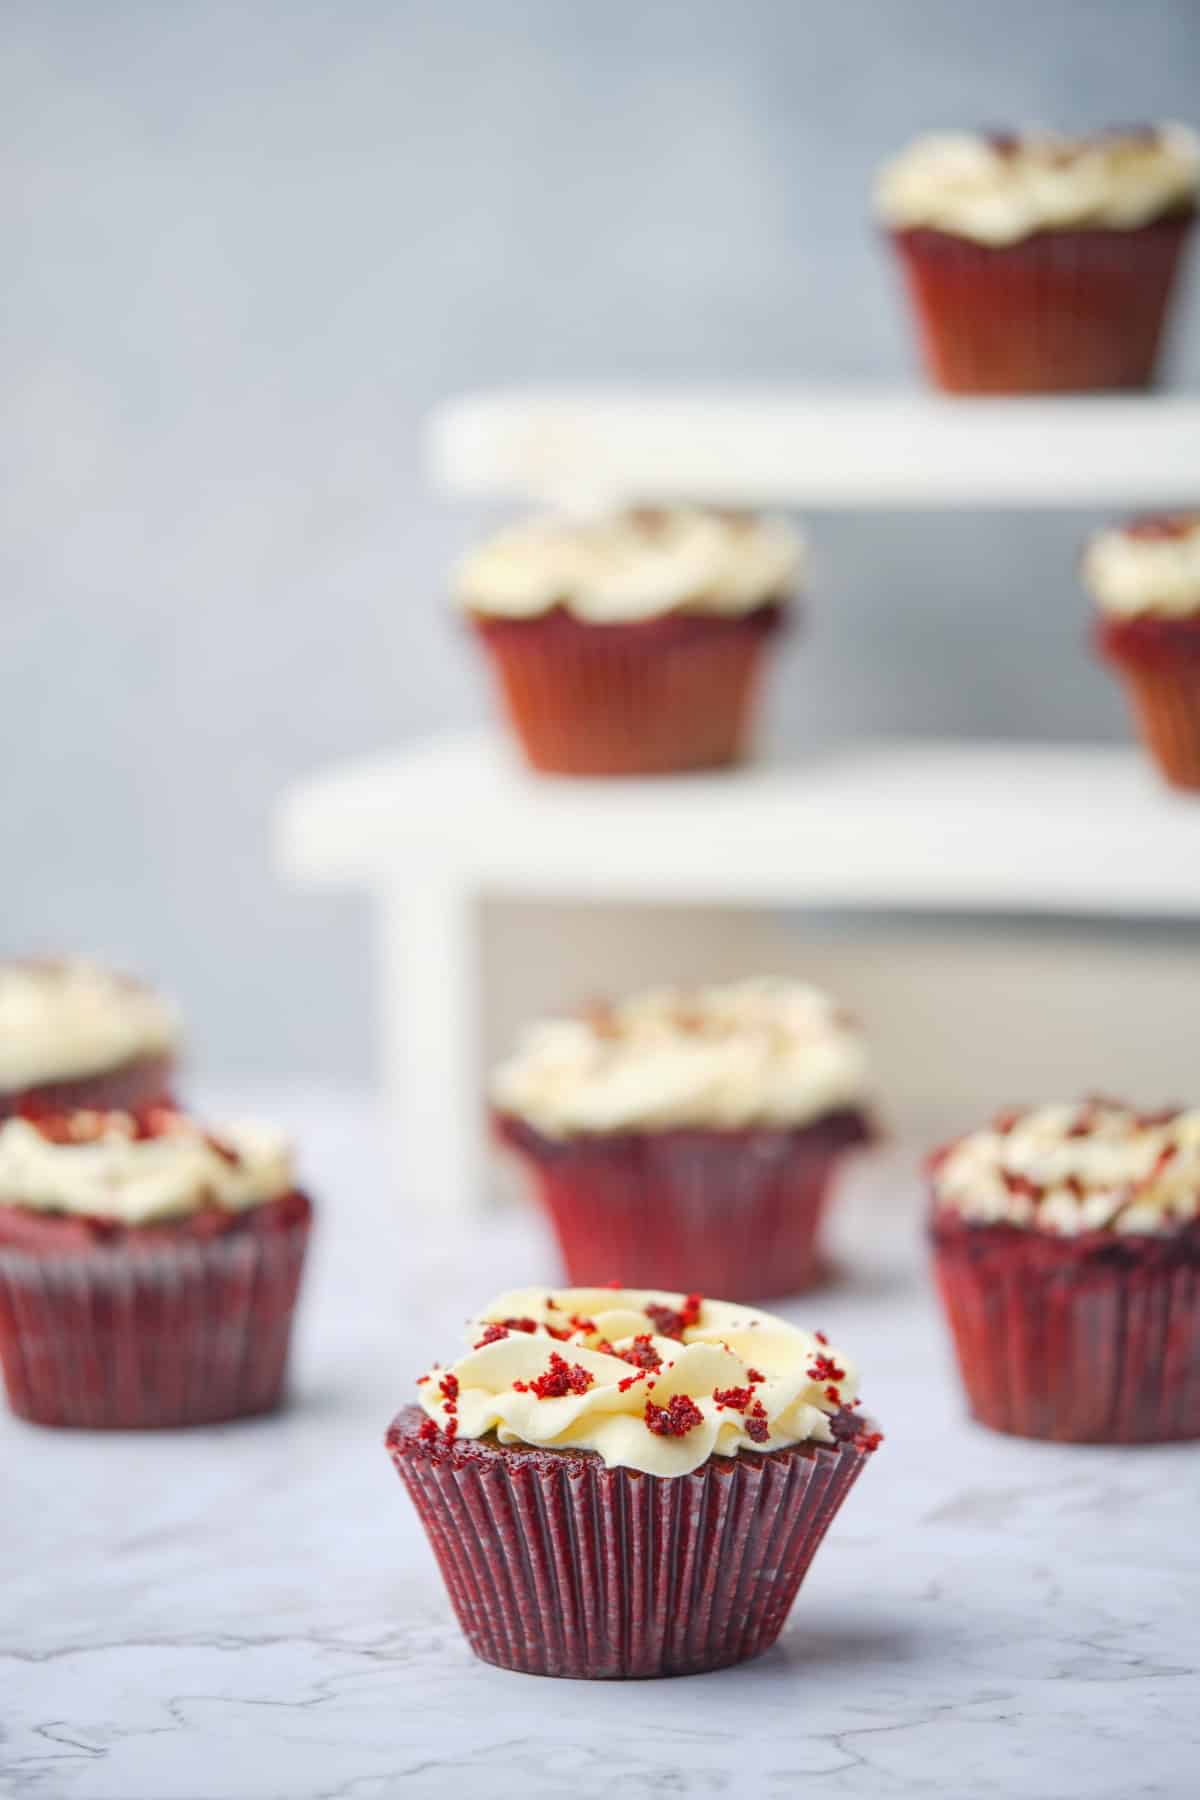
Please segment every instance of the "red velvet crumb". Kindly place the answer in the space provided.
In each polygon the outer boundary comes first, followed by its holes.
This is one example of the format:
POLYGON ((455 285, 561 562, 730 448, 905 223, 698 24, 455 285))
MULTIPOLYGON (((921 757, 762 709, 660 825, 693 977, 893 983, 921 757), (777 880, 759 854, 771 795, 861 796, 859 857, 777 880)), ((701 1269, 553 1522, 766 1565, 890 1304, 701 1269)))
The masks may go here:
POLYGON ((755 1368, 748 1368, 747 1373, 748 1381, 753 1384, 760 1384, 766 1380, 766 1376, 755 1368))
POLYGON ((657 1335, 681 1340, 684 1330, 697 1324, 703 1300, 700 1294, 689 1294, 685 1298, 682 1308, 678 1310, 654 1304, 645 1307, 644 1311, 654 1326, 657 1335))
POLYGON ((446 1372, 440 1382, 440 1392, 449 1407, 456 1404, 459 1392, 459 1378, 451 1372, 446 1372))
POLYGON ((770 1434, 769 1421, 761 1401, 755 1400, 744 1421, 745 1432, 754 1442, 761 1443, 766 1441, 770 1434))
POLYGON ((838 1366, 832 1357, 823 1354, 816 1357, 814 1365, 806 1371, 811 1380, 822 1383, 839 1382, 845 1379, 846 1371, 838 1366))
POLYGON ((813 1334, 817 1342, 827 1347, 830 1342, 826 1334, 817 1329, 813 1334))
POLYGON ((510 1335, 509 1328, 503 1325, 495 1323, 487 1323, 484 1328, 483 1337, 472 1347, 479 1349, 506 1338, 510 1335))
POLYGON ((579 1364, 569 1366, 560 1354, 552 1351, 548 1368, 531 1383, 513 1382, 514 1390, 522 1392, 531 1392, 539 1399, 563 1397, 569 1393, 580 1394, 587 1392, 594 1383, 594 1376, 579 1364))
POLYGON ((499 1322, 507 1329, 534 1335, 538 1329, 537 1321, 529 1317, 509 1317, 499 1322))
POLYGON ((422 1422, 419 1428, 418 1435, 419 1439, 426 1442, 436 1441, 439 1434, 439 1428, 435 1420, 427 1416, 422 1422))
POLYGON ((749 1408, 753 1400, 753 1392, 751 1386, 733 1387, 725 1389, 714 1389, 712 1397, 719 1407, 729 1407, 744 1412, 749 1408))
POLYGON ((648 1401, 644 1416, 646 1425, 651 1432, 662 1437, 682 1437, 703 1422, 703 1414, 693 1400, 685 1395, 674 1395, 665 1408, 648 1401))
POLYGON ((635 1336, 632 1344, 624 1350, 615 1353, 623 1360, 642 1370, 658 1370, 662 1365, 662 1359, 652 1343, 650 1333, 635 1336))

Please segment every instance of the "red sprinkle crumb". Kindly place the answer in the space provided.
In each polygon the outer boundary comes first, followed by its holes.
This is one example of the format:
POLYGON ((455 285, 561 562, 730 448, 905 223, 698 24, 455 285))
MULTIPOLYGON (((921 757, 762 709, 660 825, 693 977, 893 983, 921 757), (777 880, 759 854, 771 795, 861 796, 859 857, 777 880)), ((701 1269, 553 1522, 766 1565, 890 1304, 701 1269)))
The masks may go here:
POLYGON ((538 1329, 537 1321, 530 1317, 523 1316, 521 1317, 510 1317, 498 1322, 507 1330, 521 1332, 534 1335, 538 1329))
POLYGON ((638 1382, 645 1380, 646 1373, 645 1370, 638 1370, 636 1373, 626 1378, 621 1379, 618 1383, 618 1391, 622 1393, 626 1392, 634 1385, 638 1382))
POLYGON ((755 1384, 760 1384, 766 1380, 766 1376, 755 1368, 749 1368, 747 1371, 747 1378, 750 1383, 755 1384))
POLYGON ((662 1365, 662 1359, 652 1343, 651 1335, 647 1333, 636 1336, 630 1346, 617 1353, 621 1359, 642 1370, 658 1370, 662 1365))
POLYGON ((747 1435, 755 1442, 761 1443, 766 1441, 770 1434, 767 1416, 761 1401, 756 1399, 746 1416, 744 1426, 747 1435))
POLYGON ((748 1386, 723 1389, 717 1388, 713 1390, 712 1398, 720 1408, 730 1407, 745 1412, 750 1406, 753 1399, 752 1389, 748 1386))
POLYGON ((416 1385, 422 1385, 426 1383, 430 1380, 430 1374, 422 1374, 416 1378, 416 1385))
POLYGON ((840 1399, 840 1393, 837 1387, 833 1385, 828 1385, 825 1390, 825 1398, 836 1405, 840 1399))
POLYGON ((439 1434, 439 1427, 434 1419, 426 1417, 422 1422, 419 1428, 418 1435, 419 1439, 426 1442, 436 1441, 439 1434))
POLYGON ((508 1327, 495 1323, 489 1323, 485 1325, 482 1337, 473 1347, 479 1349, 506 1338, 510 1335, 508 1327))
POLYGON ((677 1309, 651 1304, 644 1308, 646 1315, 651 1321, 658 1335, 680 1340, 685 1329, 693 1327, 698 1321, 703 1301, 701 1294, 694 1293, 686 1295, 682 1308, 677 1309))
POLYGON ((514 1390, 522 1392, 531 1392, 539 1399, 565 1397, 568 1393, 581 1394, 587 1392, 594 1384, 594 1376, 579 1364, 568 1365, 563 1357, 552 1351, 547 1369, 530 1383, 514 1382, 514 1390))
POLYGON ((440 1384, 440 1392, 447 1405, 452 1408, 456 1404, 459 1392, 459 1378, 451 1372, 447 1372, 442 1378, 440 1384))
POLYGON ((574 1331, 591 1334, 596 1331, 595 1321, 581 1314, 574 1314, 569 1317, 569 1322, 574 1331))
POLYGON ((682 1437, 703 1422, 703 1414, 693 1400, 685 1395, 674 1395, 665 1407, 661 1407, 652 1402, 647 1403, 644 1418, 648 1429, 656 1435, 664 1437, 682 1437))
POLYGON ((444 1438, 447 1443, 453 1443, 457 1436, 457 1424, 454 1416, 447 1419, 443 1429, 443 1434, 444 1438))
POLYGON ((816 1340, 822 1345, 827 1347, 829 1343, 829 1339, 824 1332, 818 1330, 813 1333, 816 1340))
POLYGON ((825 1355, 817 1355, 814 1365, 806 1371, 811 1380, 822 1383, 839 1382, 845 1379, 846 1371, 837 1365, 833 1358, 825 1355))

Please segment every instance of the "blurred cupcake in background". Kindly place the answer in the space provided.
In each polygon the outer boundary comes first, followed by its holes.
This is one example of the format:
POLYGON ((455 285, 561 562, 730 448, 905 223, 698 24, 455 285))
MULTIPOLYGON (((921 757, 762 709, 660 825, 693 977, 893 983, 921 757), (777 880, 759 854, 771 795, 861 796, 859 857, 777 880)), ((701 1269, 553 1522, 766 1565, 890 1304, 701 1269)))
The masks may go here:
POLYGON ((76 1107, 135 1108, 167 1100, 179 1038, 176 1014, 145 984, 79 957, 0 962, 0 1120, 20 1111, 59 1110, 76 1107))
POLYGON ((1197 137, 1183 126, 1167 124, 1073 138, 1033 130, 1010 134, 954 133, 924 135, 883 167, 876 186, 876 207, 898 253, 930 378, 945 390, 980 393, 1141 388, 1152 382, 1177 267, 1194 218, 1200 163, 1197 137))
POLYGON ((178 1426, 221 1421, 273 1409, 281 1398, 294 1308, 309 1232, 312 1206, 296 1186, 286 1140, 265 1126, 230 1126, 217 1133, 166 1107, 135 1112, 86 1110, 7 1120, 0 1128, 0 1359, 13 1412, 42 1425, 106 1428, 178 1426))
POLYGON ((767 1314, 692 1294, 586 1287, 546 1294, 544 1287, 500 1295, 469 1328, 466 1353, 448 1369, 434 1363, 388 1431, 386 1445, 429 1538, 460 1624, 474 1652, 490 1664, 543 1676, 603 1679, 673 1676, 725 1667, 764 1653, 778 1637, 812 1557, 882 1435, 859 1410, 854 1364, 824 1337, 767 1314))
POLYGON ((1177 787, 1200 790, 1200 512, 1140 519, 1096 534, 1082 559, 1084 579, 1099 608, 1093 636, 1099 651, 1122 678, 1138 729, 1166 780, 1177 787))
POLYGON ((659 774, 729 764, 745 754, 765 650, 778 630, 801 570, 801 541, 785 526, 739 513, 646 507, 599 519, 545 518, 512 526, 464 558, 457 572, 456 594, 487 653, 504 707, 530 764, 540 771, 574 775, 659 774))
POLYGON ((937 1153, 931 1163, 934 1268, 973 1417, 995 1430, 1067 1442, 1136 1443, 1200 1437, 1200 1110, 1143 1114, 1111 1100, 1095 1099, 1007 1113, 937 1153))
POLYGON ((785 980, 758 980, 693 990, 658 989, 579 1017, 536 1024, 492 1082, 491 1095, 499 1140, 516 1152, 556 1232, 569 1280, 724 1292, 737 1300, 787 1295, 808 1287, 820 1276, 819 1231, 825 1204, 846 1151, 870 1139, 866 1057, 860 1032, 835 1003, 810 985, 785 980))

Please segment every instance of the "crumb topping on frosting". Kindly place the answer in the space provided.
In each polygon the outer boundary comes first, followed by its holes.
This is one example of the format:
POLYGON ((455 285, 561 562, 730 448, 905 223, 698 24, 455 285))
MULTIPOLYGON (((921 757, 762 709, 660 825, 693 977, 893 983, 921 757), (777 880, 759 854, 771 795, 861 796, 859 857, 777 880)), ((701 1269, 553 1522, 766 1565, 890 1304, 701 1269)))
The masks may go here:
POLYGON ((542 1022, 527 1030, 514 1056, 496 1071, 490 1095, 499 1112, 522 1119, 552 1137, 622 1130, 652 1131, 687 1125, 732 1128, 756 1125, 795 1127, 864 1100, 868 1084, 867 1058, 859 1030, 840 1007, 820 990, 796 981, 761 979, 697 989, 658 988, 575 1018, 542 1022))
POLYGON ((99 1074, 145 1056, 167 1053, 175 1048, 179 1030, 174 1013, 153 991, 134 979, 112 972, 82 957, 57 960, 0 962, 0 1091, 13 1092, 41 1084, 99 1074))
POLYGON ((1092 226, 1129 230, 1194 202, 1200 178, 1200 144, 1192 131, 1181 125, 1165 124, 1140 130, 1112 131, 1074 138, 1032 128, 1015 134, 937 133, 923 135, 883 166, 876 185, 876 208, 885 222, 896 229, 930 227, 990 245, 1008 245, 1037 232, 1092 226))
POLYGON ((0 1203, 44 1212, 80 1215, 132 1227, 177 1217, 210 1207, 236 1212, 282 1196, 293 1188, 292 1156, 285 1137, 270 1127, 246 1123, 227 1125, 215 1133, 172 1109, 156 1107, 137 1113, 85 1110, 31 1119, 16 1116, 0 1125, 0 1203))
POLYGON ((856 1410, 857 1377, 845 1355, 829 1350, 823 1334, 804 1331, 768 1313, 703 1297, 615 1288, 515 1291, 498 1296, 468 1328, 469 1352, 448 1371, 436 1367, 418 1379, 419 1402, 426 1416, 420 1434, 434 1444, 495 1434, 501 1444, 596 1451, 607 1465, 667 1477, 687 1474, 714 1455, 730 1457, 740 1450, 771 1451, 809 1440, 825 1444, 856 1439, 865 1450, 875 1450, 881 1437, 856 1410))
POLYGON ((786 599, 800 574, 803 546, 795 533, 783 524, 740 513, 681 507, 635 509, 601 518, 544 517, 513 524, 470 553, 458 565, 455 584, 457 600, 469 612, 497 617, 530 618, 561 606, 581 620, 597 623, 634 622, 678 612, 737 616, 768 603, 786 599))
POLYGON ((935 1207, 979 1224, 1005 1223, 1069 1237, 1096 1230, 1145 1235, 1165 1233, 1200 1216, 1200 1110, 1170 1110, 1149 1115, 1103 1097, 1074 1104, 1057 1104, 1000 1114, 989 1127, 962 1137, 933 1159, 932 1182, 935 1207))
POLYGON ((1082 567, 1085 582, 1103 612, 1118 617, 1152 616, 1174 618, 1200 614, 1200 511, 1138 519, 1100 532, 1091 539, 1084 554, 1082 567))

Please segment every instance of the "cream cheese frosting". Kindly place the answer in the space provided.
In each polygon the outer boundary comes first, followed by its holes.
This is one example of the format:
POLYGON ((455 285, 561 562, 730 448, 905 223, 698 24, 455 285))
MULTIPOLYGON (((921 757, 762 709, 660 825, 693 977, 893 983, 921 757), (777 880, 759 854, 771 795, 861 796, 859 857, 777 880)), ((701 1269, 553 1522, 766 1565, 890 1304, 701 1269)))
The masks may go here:
POLYGON ((1200 140, 1184 125, 1165 124, 1144 130, 1105 132, 1077 139, 1035 129, 1004 137, 975 133, 935 133, 923 135, 883 166, 876 184, 876 207, 883 220, 896 230, 927 226, 993 246, 1012 244, 1036 232, 1093 226, 1129 230, 1194 202, 1200 177, 1200 140))
POLYGON ((802 544, 786 525, 745 514, 678 507, 635 509, 600 518, 543 517, 512 525, 467 555, 457 567, 455 589, 458 602, 471 613, 514 619, 537 617, 561 605, 576 618, 593 623, 636 622, 682 611, 734 617, 787 597, 802 571, 802 544))
POLYGON ((469 1351, 449 1369, 435 1368, 418 1380, 418 1396, 432 1435, 476 1439, 493 1432, 500 1443, 596 1452, 607 1465, 665 1477, 686 1475, 714 1455, 732 1458, 739 1450, 772 1451, 803 1442, 832 1443, 840 1435, 857 1436, 866 1422, 855 1417, 841 1434, 833 1427, 858 1394, 855 1366, 823 1337, 748 1307, 673 1293, 609 1288, 536 1289, 510 1291, 493 1300, 468 1328, 469 1351))
POLYGON ((935 1206, 978 1224, 1005 1223, 1069 1237, 1094 1230, 1147 1235, 1165 1233, 1200 1216, 1200 1109, 1146 1115, 1113 1101, 1092 1099, 1078 1104, 1053 1104, 1002 1116, 989 1127, 961 1138, 934 1162, 932 1181, 935 1206))
POLYGON ((103 1073, 143 1057, 173 1052, 178 1040, 177 1019, 169 1007, 146 986, 81 958, 58 961, 0 963, 0 1091, 13 1092, 37 1085, 103 1073))
POLYGON ((822 991, 798 981, 760 979, 690 990, 661 987, 579 1017, 542 1022, 528 1029, 514 1056, 495 1072, 490 1097, 499 1112, 521 1118, 550 1138, 625 1130, 652 1131, 687 1126, 738 1128, 753 1126, 797 1127, 864 1100, 868 1084, 867 1058, 860 1034, 841 1009, 822 991))
POLYGON ((1083 556, 1083 579, 1103 612, 1119 617, 1131 618, 1143 615, 1177 618, 1200 614, 1200 511, 1110 528, 1093 536, 1083 556))
POLYGON ((0 1203, 37 1211, 70 1214, 135 1226, 183 1216, 210 1205, 235 1213, 286 1194, 293 1186, 292 1156, 285 1137, 269 1127, 252 1123, 223 1126, 216 1136, 185 1116, 158 1112, 155 1136, 140 1136, 136 1120, 127 1113, 81 1111, 65 1116, 72 1135, 64 1141, 49 1137, 35 1123, 15 1117, 0 1125, 0 1203))

